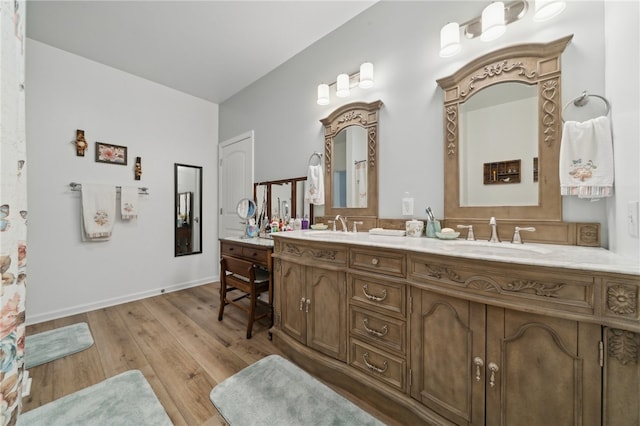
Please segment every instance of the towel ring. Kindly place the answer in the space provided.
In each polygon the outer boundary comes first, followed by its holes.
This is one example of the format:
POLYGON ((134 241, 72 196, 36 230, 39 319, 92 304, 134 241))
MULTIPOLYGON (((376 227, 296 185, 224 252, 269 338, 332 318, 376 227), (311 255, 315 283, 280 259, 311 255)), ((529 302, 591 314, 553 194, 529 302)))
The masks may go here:
POLYGON ((317 152, 315 152, 310 156, 309 161, 309 165, 321 165, 322 163, 322 154, 317 152), (317 158, 318 163, 316 164, 312 164, 312 163, 315 158, 317 158))
POLYGON ((593 94, 589 94, 587 91, 583 91, 583 93, 565 104, 562 111, 562 118, 563 122, 566 121, 564 117, 567 108, 573 104, 576 107, 580 108, 586 106, 589 102, 589 98, 596 98, 601 100, 604 104, 605 111, 601 116, 608 116, 610 111, 610 104, 608 100, 604 97, 599 95, 593 94))

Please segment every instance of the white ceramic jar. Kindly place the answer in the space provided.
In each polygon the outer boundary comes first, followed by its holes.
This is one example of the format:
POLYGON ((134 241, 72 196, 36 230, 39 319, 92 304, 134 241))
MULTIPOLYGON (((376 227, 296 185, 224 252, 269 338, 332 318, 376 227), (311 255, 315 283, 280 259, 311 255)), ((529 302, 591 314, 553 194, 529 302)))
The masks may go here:
POLYGON ((410 220, 405 222, 406 230, 406 235, 410 237, 421 237, 423 232, 424 224, 422 221, 413 219, 415 220, 410 220))

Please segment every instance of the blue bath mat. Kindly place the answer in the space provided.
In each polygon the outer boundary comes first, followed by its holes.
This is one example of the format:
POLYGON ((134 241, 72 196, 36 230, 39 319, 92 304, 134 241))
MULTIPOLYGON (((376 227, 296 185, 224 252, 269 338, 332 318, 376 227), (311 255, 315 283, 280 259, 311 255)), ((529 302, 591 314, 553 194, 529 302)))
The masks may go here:
POLYGON ((91 333, 87 324, 83 322, 25 337, 25 368, 28 369, 63 357, 89 348, 94 342, 91 333))

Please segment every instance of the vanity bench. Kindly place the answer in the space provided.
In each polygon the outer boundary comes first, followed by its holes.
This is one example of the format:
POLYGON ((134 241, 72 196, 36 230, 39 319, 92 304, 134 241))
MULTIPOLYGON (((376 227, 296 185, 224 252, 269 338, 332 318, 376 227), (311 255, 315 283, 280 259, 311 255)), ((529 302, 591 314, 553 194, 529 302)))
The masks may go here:
POLYGON ((535 244, 521 245, 422 238, 376 236, 363 233, 296 231, 274 235, 275 322, 272 330, 274 343, 287 357, 321 379, 341 387, 372 404, 400 424, 472 424, 637 425, 640 421, 640 365, 638 361, 640 342, 640 265, 600 248, 535 244))

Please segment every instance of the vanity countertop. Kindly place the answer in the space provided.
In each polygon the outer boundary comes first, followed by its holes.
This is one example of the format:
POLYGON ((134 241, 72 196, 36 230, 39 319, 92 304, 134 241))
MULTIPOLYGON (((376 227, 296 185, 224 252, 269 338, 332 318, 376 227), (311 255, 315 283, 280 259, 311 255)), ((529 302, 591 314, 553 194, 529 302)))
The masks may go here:
POLYGON ((273 247, 274 243, 272 239, 268 238, 261 238, 255 237, 257 238, 239 237, 225 237, 219 239, 225 241, 241 243, 250 244, 259 246, 264 247, 273 247))
POLYGON ((482 240, 468 241, 460 239, 452 240, 441 240, 433 238, 371 235, 367 232, 351 233, 305 230, 274 233, 273 238, 294 239, 315 242, 328 242, 404 250, 415 252, 461 257, 473 259, 549 267, 567 268, 585 271, 603 272, 627 274, 640 276, 640 261, 614 253, 603 248, 531 243, 513 244, 509 242, 491 243, 482 240))

